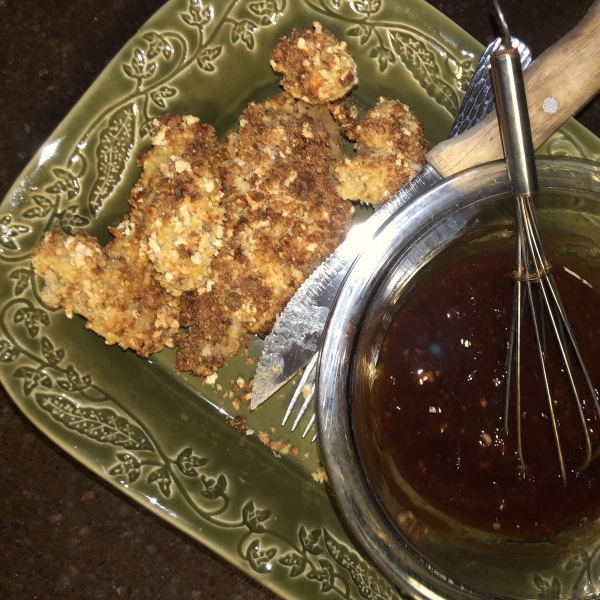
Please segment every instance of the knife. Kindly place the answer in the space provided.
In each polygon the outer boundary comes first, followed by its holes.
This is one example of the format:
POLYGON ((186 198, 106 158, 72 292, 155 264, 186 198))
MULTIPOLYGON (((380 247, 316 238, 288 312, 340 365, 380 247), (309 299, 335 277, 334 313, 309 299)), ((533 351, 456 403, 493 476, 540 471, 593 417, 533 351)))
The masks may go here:
MULTIPOLYGON (((366 226, 358 226, 338 248, 312 275, 296 293, 280 316, 271 334, 266 337, 263 351, 256 373, 251 404, 252 409, 257 407, 308 363, 312 365, 316 362, 316 353, 324 323, 338 288, 351 263, 362 247, 360 243, 355 243, 355 238, 366 239, 398 208, 442 178, 427 164, 410 184, 404 187, 371 218, 366 226), (362 237, 367 228, 369 233, 362 237)), ((472 77, 455 121, 450 131, 449 139, 469 129, 494 109, 494 96, 490 76, 490 55, 502 45, 498 37, 486 49, 480 59, 472 77)), ((518 48, 524 70, 531 63, 531 53, 529 48, 514 37, 513 44, 518 48)), ((293 400, 287 412, 293 407, 293 400)))
MULTIPOLYGON (((503 158, 503 153, 495 113, 491 113, 467 131, 434 147, 427 155, 428 164, 413 179, 361 226, 353 229, 331 257, 320 266, 302 285, 281 314, 271 334, 266 338, 262 356, 255 376, 250 408, 255 409, 301 369, 314 355, 318 348, 327 317, 341 283, 355 258, 387 218, 407 202, 445 178, 473 166, 503 158)), ((596 85, 590 83, 600 70, 600 55, 593 46, 600 33, 600 0, 596 0, 582 21, 562 39, 543 53, 524 73, 534 145, 538 147, 571 116, 581 108, 595 95, 596 85)))
MULTIPOLYGON (((324 324, 340 284, 350 265, 363 247, 364 242, 401 206, 442 179, 431 166, 426 165, 412 181, 401 189, 365 223, 355 227, 337 249, 300 287, 279 317, 273 331, 265 339, 265 343, 254 380, 251 403, 251 409, 256 408, 307 364, 314 364, 324 324)), ((490 74, 490 55, 503 44, 498 37, 485 50, 479 61, 472 77, 455 121, 450 131, 449 139, 469 129, 494 109, 494 97, 490 74)), ((512 38, 513 45, 518 48, 523 70, 531 63, 531 50, 517 38, 512 38)), ((287 412, 292 409, 293 400, 287 412)))

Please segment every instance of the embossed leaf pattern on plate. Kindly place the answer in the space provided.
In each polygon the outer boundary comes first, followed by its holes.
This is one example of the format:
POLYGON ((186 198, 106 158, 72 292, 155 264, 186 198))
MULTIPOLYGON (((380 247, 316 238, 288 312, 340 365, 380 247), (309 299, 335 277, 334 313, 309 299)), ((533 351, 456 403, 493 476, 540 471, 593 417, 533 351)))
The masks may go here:
POLYGON ((349 38, 356 38, 361 46, 369 46, 367 55, 376 62, 378 70, 383 73, 392 65, 408 70, 414 78, 436 102, 443 106, 453 115, 457 113, 461 100, 477 62, 473 55, 460 58, 441 42, 421 30, 406 23, 392 23, 378 17, 383 7, 381 0, 351 0, 347 3, 339 2, 332 3, 330 9, 325 2, 318 5, 307 0, 316 10, 330 17, 353 23, 345 32, 349 38), (345 4, 349 4, 356 16, 348 16, 345 4))

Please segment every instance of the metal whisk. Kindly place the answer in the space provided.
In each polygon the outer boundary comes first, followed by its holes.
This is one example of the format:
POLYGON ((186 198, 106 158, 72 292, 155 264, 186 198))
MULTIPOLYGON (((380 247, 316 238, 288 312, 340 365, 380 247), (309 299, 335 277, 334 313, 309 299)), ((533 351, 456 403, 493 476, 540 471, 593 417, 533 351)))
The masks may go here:
POLYGON ((538 349, 543 382, 562 479, 566 484, 567 476, 555 412, 555 400, 552 396, 547 370, 547 358, 543 341, 542 317, 536 309, 533 296, 534 285, 538 288, 541 297, 542 309, 550 322, 558 344, 564 365, 577 406, 585 438, 586 458, 576 472, 582 472, 600 452, 598 448, 594 453, 580 394, 574 379, 572 353, 578 363, 596 408, 600 417, 600 403, 584 363, 572 329, 570 325, 552 273, 552 265, 546 257, 540 234, 532 195, 538 188, 533 146, 521 66, 517 50, 512 47, 509 30, 497 0, 493 0, 505 40, 504 47, 491 55, 491 67, 498 117, 511 189, 516 201, 517 264, 513 274, 515 282, 511 325, 506 368, 506 385, 504 427, 508 431, 511 388, 513 369, 515 382, 517 450, 522 469, 527 469, 523 454, 521 424, 521 335, 525 305, 529 304, 535 338, 538 349))

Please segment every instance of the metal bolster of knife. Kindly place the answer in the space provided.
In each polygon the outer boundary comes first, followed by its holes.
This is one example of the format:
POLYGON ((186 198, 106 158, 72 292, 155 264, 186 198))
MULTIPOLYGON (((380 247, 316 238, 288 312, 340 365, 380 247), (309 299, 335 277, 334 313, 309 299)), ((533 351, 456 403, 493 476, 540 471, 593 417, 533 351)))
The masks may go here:
MULTIPOLYGON (((479 61, 475 73, 482 71, 486 73, 487 77, 478 77, 474 76, 463 99, 459 112, 448 137, 451 138, 468 130, 491 112, 494 107, 494 98, 489 71, 491 67, 491 55, 503 46, 503 38, 497 37, 485 50, 479 61)), ((518 51, 523 71, 528 67, 532 60, 532 55, 530 49, 522 41, 515 37, 511 37, 512 47, 518 51)))

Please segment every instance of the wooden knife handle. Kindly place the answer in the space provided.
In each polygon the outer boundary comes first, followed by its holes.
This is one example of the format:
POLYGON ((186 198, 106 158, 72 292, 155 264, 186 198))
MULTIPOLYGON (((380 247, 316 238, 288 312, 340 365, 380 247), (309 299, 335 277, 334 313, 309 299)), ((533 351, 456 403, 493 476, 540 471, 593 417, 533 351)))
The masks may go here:
MULTIPOLYGON (((524 76, 534 147, 537 148, 569 118, 575 114, 596 95, 600 88, 600 0, 596 0, 580 23, 565 36, 547 50, 526 69, 524 76)), ((437 145, 427 154, 427 160, 442 176, 446 177, 476 165, 504 158, 496 115, 494 111, 467 132, 437 145)))

